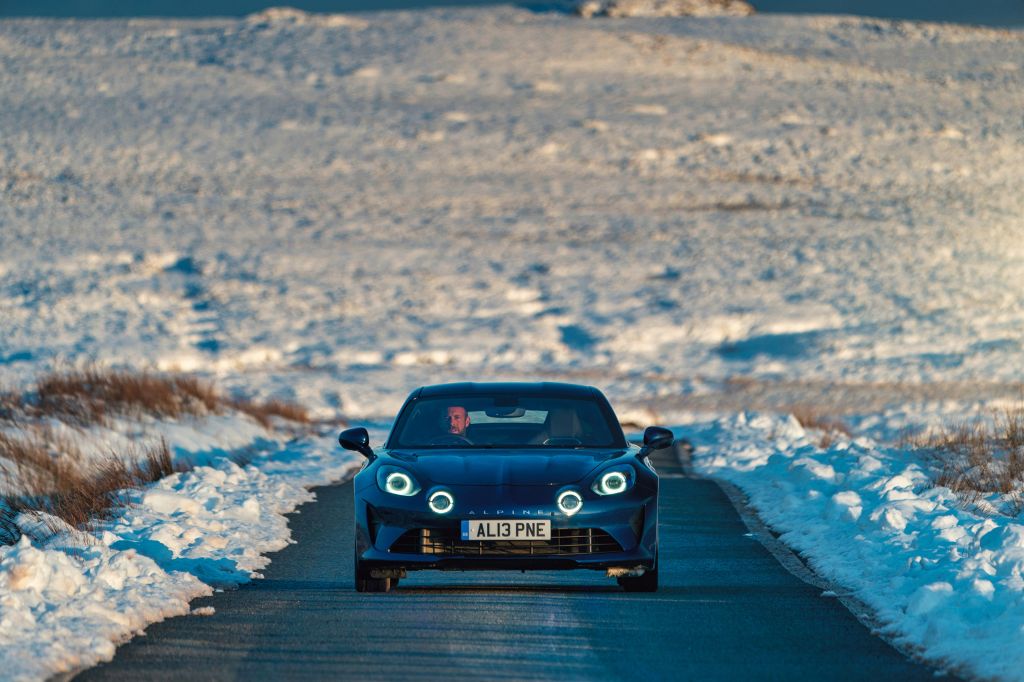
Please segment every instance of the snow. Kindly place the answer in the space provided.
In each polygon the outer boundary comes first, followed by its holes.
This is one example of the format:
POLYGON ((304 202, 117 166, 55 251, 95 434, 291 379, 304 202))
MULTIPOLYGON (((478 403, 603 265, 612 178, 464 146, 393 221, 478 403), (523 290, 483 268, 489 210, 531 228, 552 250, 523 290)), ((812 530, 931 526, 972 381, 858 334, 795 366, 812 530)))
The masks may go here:
POLYGON ((695 443, 694 465, 698 472, 727 480, 741 487, 760 516, 821 575, 844 587, 873 610, 886 636, 941 668, 983 679, 1024 680, 1024 653, 1019 645, 1024 625, 1024 527, 1016 518, 968 511, 948 488, 934 486, 929 472, 915 453, 884 445, 868 438, 840 439, 826 450, 819 447, 820 432, 806 431, 791 417, 740 414, 731 417, 679 426, 674 431, 695 443))
POLYGON ((190 613, 189 600, 257 578, 269 561, 267 554, 284 548, 291 541, 285 514, 315 497, 307 488, 350 477, 362 458, 338 451, 331 436, 282 442, 263 430, 258 443, 238 436, 251 434, 253 425, 243 417, 222 417, 212 423, 175 424, 174 433, 189 433, 194 452, 181 446, 185 439, 170 442, 178 458, 199 459, 203 456, 216 463, 172 475, 145 489, 128 492, 124 507, 111 520, 98 522, 86 532, 63 526, 59 520, 40 514, 21 514, 16 521, 25 534, 17 545, 0 547, 0 659, 5 662, 5 680, 38 680, 96 664, 113 657, 115 645, 163 618, 190 613), (241 440, 254 449, 252 463, 242 468, 227 458, 241 440))
POLYGON ((1022 196, 1013 189, 1021 170, 1019 40, 1014 32, 840 17, 782 17, 594 21, 508 8, 360 14, 359 20, 279 10, 242 20, 6 21, 0 27, 5 97, 1 113, 5 200, 0 207, 0 379, 19 385, 62 358, 201 372, 238 391, 295 399, 325 418, 391 418, 410 387, 460 378, 594 377, 617 403, 641 404, 658 393, 687 395, 737 376, 772 382, 787 378, 847 384, 953 384, 953 399, 984 379, 1010 395, 1019 375, 1022 264, 1018 225, 1022 196))
MULTIPOLYGON (((1024 62, 1017 32, 846 17, 781 16, 592 20, 507 7, 361 14, 358 18, 274 9, 240 20, 0 21, 0 384, 23 391, 42 370, 85 359, 125 367, 196 372, 235 393, 307 404, 323 423, 369 423, 378 437, 410 389, 422 384, 469 379, 559 379, 599 384, 622 414, 643 424, 670 419, 701 444, 700 470, 738 483, 787 542, 878 610, 889 634, 954 667, 1018 680, 1021 533, 1012 518, 979 516, 959 508, 912 456, 885 445, 905 426, 931 426, 1017 398, 1024 323, 1024 244, 1020 238, 1024 62), (751 405, 778 414, 801 402, 844 417, 857 435, 824 451, 792 420, 736 412, 751 405)), ((18 677, 33 680, 109 657, 113 643, 159 618, 188 612, 188 600, 218 585, 249 579, 288 538, 281 514, 307 499, 304 487, 343 478, 352 464, 328 435, 289 441, 231 414, 201 423, 121 423, 80 437, 87 455, 159 435, 200 467, 143 491, 89 540, 73 533, 49 537, 39 519, 22 519, 36 540, 0 550, 0 647, 18 677), (251 467, 227 461, 240 452, 255 453, 251 467)))

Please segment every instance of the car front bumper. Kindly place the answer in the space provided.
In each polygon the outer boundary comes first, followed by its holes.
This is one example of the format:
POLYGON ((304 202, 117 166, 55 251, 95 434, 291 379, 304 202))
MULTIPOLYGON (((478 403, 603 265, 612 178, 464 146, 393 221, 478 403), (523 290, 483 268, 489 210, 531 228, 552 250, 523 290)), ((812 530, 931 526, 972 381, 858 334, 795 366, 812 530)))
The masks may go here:
POLYGON ((561 488, 552 486, 444 486, 456 498, 452 512, 442 515, 430 511, 426 505, 427 489, 407 498, 383 492, 374 483, 357 489, 355 497, 356 533, 356 558, 364 569, 445 570, 540 570, 633 568, 656 569, 657 556, 657 488, 638 485, 619 495, 599 496, 591 491, 575 488, 584 498, 583 508, 571 517, 558 510, 553 500, 561 488), (552 541, 470 542, 459 539, 462 519, 550 519, 552 541))

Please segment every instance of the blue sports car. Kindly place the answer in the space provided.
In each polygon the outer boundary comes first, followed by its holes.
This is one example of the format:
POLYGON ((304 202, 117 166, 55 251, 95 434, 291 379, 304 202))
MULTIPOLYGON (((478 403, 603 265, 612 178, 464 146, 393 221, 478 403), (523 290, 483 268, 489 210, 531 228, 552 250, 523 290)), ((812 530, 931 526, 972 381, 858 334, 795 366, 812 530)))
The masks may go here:
POLYGON ((657 591, 658 581, 658 478, 648 458, 650 451, 670 446, 674 437, 666 428, 648 427, 641 447, 628 442, 606 397, 594 387, 557 383, 462 383, 422 387, 412 392, 399 413, 383 450, 372 451, 366 429, 356 427, 340 433, 341 446, 362 453, 367 459, 354 481, 355 519, 355 586, 358 591, 387 592, 412 570, 499 570, 601 569, 629 591, 657 591))

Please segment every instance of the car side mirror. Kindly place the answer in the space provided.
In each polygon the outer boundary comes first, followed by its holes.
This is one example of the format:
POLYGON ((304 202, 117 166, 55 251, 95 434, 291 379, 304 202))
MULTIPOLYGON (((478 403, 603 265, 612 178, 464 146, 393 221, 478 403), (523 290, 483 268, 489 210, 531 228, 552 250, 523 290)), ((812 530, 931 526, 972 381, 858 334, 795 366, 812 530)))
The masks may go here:
POLYGON ((343 448, 361 453, 370 460, 375 456, 373 451, 369 444, 369 435, 365 428, 359 427, 345 430, 340 433, 339 438, 339 443, 343 448))
POLYGON ((643 445, 646 450, 659 450, 670 446, 674 440, 674 435, 670 430, 662 427, 654 426, 650 426, 645 430, 643 438, 643 445))

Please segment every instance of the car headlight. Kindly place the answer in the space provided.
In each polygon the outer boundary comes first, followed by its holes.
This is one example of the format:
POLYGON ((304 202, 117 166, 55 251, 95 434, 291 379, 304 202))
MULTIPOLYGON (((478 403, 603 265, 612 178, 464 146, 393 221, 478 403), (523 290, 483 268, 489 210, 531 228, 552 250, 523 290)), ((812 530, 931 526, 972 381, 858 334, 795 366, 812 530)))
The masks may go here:
POLYGON ((592 486, 592 490, 599 495, 605 496, 619 494, 629 489, 633 484, 635 480, 635 476, 631 468, 617 468, 602 473, 595 480, 592 486))
POLYGON ((378 484, 381 490, 393 494, 401 496, 411 496, 416 494, 420 490, 420 486, 411 474, 403 470, 396 467, 381 467, 378 471, 377 478, 378 484))
POLYGON ((559 509, 568 516, 572 516, 581 510, 583 503, 583 499, 580 494, 572 490, 567 490, 557 495, 556 502, 559 509))

